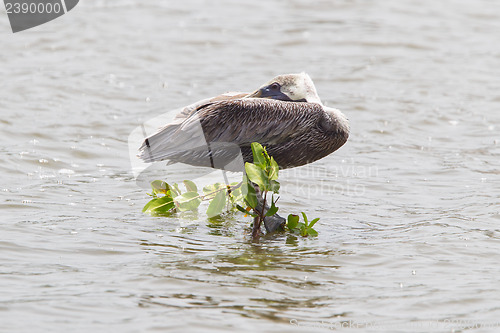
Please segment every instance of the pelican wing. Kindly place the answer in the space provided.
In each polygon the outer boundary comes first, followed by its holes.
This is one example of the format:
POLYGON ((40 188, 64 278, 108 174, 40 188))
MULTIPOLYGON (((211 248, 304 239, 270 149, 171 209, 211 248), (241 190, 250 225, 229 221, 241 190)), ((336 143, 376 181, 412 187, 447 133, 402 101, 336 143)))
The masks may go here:
POLYGON ((167 160, 195 165, 221 168, 242 152, 244 161, 251 161, 250 143, 258 142, 268 147, 269 154, 274 157, 282 167, 302 165, 323 157, 337 149, 344 143, 347 137, 339 139, 335 122, 324 109, 322 105, 313 103, 291 102, 254 98, 244 98, 240 99, 229 99, 198 104, 195 109, 185 113, 182 122, 168 125, 155 134, 146 139, 141 148, 140 157, 147 162, 167 160))
POLYGON ((322 106, 318 104, 279 101, 269 99, 249 98, 208 104, 201 108, 197 114, 208 142, 230 142, 240 145, 249 145, 253 142, 258 142, 265 145, 274 145, 291 140, 295 137, 300 135, 318 123, 323 114, 322 106))
POLYGON ((146 162, 153 162, 167 159, 174 153, 173 148, 174 144, 177 151, 183 148, 188 149, 205 144, 204 137, 199 135, 202 131, 197 113, 200 109, 214 102, 237 99, 245 97, 249 93, 237 92, 228 92, 217 96, 204 99, 184 107, 175 117, 172 122, 158 129, 156 133, 146 138, 139 149, 139 157, 146 162))

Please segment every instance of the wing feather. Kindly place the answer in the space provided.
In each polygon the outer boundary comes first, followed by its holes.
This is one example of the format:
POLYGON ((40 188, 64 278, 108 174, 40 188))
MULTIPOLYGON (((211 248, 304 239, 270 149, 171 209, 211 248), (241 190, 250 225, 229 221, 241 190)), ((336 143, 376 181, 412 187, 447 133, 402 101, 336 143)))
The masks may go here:
POLYGON ((167 159, 171 161, 213 167, 215 157, 223 163, 234 158, 235 150, 242 151, 244 160, 251 161, 250 143, 258 142, 268 147, 268 152, 284 167, 302 165, 323 157, 337 149, 344 143, 347 137, 335 136, 336 124, 320 104, 303 102, 291 102, 257 98, 241 98, 242 99, 207 100, 188 110, 184 109, 177 119, 178 121, 166 126, 158 132, 147 138, 141 147, 139 156, 147 162, 158 161, 167 159))
POLYGON ((198 113, 207 141, 224 142, 232 142, 242 145, 248 145, 256 141, 264 144, 269 143, 276 144, 290 140, 296 136, 302 134, 319 121, 323 114, 322 106, 318 104, 279 101, 267 99, 248 98, 231 101, 224 101, 208 105, 198 113))

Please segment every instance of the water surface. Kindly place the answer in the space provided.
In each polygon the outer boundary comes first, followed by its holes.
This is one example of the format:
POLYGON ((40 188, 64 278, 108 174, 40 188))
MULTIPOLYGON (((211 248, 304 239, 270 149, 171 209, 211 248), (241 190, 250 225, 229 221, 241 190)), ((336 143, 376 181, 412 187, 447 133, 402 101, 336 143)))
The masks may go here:
MULTIPOLYGON (((0 240, 0 331, 5 332, 74 332, 224 331, 327 331, 345 326, 344 331, 423 332, 495 332, 499 325, 499 203, 500 43, 500 5, 493 1, 318 1, 214 2, 194 0, 161 4, 122 0, 83 2, 65 16, 27 32, 11 34, 6 15, 1 13, 0 124, 2 236, 0 240), (148 199, 145 188, 135 180, 129 157, 129 134, 144 121, 198 100, 230 90, 251 91, 279 73, 309 72, 324 103, 341 109, 351 120, 351 138, 338 152, 311 165, 282 172, 281 210, 286 213, 302 210, 321 219, 316 226, 320 237, 308 240, 283 233, 252 244, 248 234, 250 220, 239 215, 209 221, 201 210, 194 220, 185 217, 157 218, 140 213, 148 199)), ((163 169, 166 180, 180 176, 178 169, 163 169)), ((221 176, 215 172, 207 178, 217 180, 221 176)))

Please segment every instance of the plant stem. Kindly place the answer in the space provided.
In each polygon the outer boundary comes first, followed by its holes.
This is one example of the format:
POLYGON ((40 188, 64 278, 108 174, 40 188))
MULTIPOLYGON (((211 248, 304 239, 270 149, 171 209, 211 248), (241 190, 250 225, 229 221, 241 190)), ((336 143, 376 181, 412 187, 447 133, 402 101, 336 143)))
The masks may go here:
POLYGON ((264 191, 264 197, 261 210, 262 211, 258 212, 258 216, 254 218, 254 223, 253 227, 252 234, 253 239, 256 239, 260 234, 260 230, 261 224, 264 220, 265 210, 265 206, 267 202, 267 192, 269 191, 264 191))
POLYGON ((254 218, 253 225, 252 236, 253 240, 256 240, 258 237, 260 233, 260 215, 255 217, 254 218))
POLYGON ((214 191, 206 194, 204 195, 199 195, 189 199, 185 202, 193 201, 191 200, 197 199, 206 200, 206 198, 212 195, 225 190, 226 191, 230 192, 240 187, 241 187, 243 182, 241 182, 238 184, 233 186, 227 185, 226 188, 221 188, 214 191))

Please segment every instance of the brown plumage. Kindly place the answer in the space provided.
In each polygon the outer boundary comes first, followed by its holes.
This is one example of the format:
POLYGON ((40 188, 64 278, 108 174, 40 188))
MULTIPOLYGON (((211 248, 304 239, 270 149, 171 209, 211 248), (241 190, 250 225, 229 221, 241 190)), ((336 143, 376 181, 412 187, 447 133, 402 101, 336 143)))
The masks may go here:
POLYGON ((339 148, 347 141, 349 134, 348 122, 344 115, 338 110, 323 106, 309 77, 304 73, 279 76, 253 93, 207 99, 187 107, 169 124, 145 140, 140 149, 140 157, 146 162, 167 160, 171 163, 180 162, 198 166, 204 166, 235 171, 243 171, 243 162, 252 162, 251 143, 258 142, 267 148, 269 155, 274 157, 281 169, 304 165, 325 157, 339 148))

